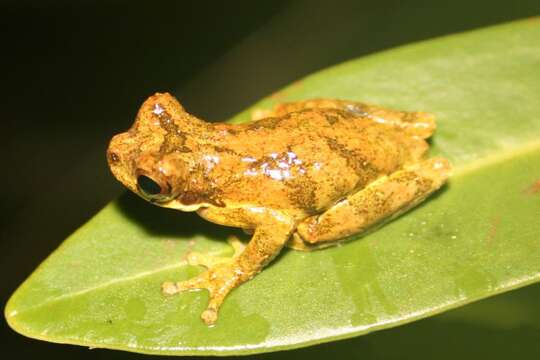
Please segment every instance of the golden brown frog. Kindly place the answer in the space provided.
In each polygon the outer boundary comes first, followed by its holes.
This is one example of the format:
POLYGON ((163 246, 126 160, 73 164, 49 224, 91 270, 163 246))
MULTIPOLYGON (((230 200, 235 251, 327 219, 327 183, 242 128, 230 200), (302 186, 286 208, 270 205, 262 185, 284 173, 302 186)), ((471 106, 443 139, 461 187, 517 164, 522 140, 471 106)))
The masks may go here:
POLYGON ((246 124, 207 123, 187 113, 173 96, 157 93, 143 104, 131 129, 113 138, 108 149, 108 161, 114 176, 132 191, 154 204, 184 211, 194 211, 211 222, 241 228, 254 235, 245 247, 234 242, 236 254, 229 261, 213 262, 197 253, 189 257, 191 263, 206 265, 207 270, 196 277, 187 281, 163 283, 162 292, 172 294, 191 289, 208 289, 210 298, 208 306, 201 316, 206 324, 213 324, 217 319, 218 310, 224 299, 231 290, 253 277, 287 245, 295 249, 308 250, 329 246, 396 216, 418 204, 445 182, 450 172, 448 160, 441 158, 423 159, 429 145, 425 141, 435 130, 434 117, 428 113, 397 111, 350 101, 319 99, 278 105, 271 111, 254 112, 254 121, 246 124))

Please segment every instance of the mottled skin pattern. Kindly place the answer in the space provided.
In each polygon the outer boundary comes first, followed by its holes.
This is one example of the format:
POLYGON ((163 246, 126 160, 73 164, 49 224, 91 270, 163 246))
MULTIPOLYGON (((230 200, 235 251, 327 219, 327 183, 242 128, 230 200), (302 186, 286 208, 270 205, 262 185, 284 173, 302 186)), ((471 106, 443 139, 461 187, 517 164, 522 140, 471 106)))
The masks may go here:
POLYGON ((272 111, 256 111, 253 115, 254 121, 244 124, 207 123, 187 113, 172 95, 157 93, 143 104, 131 129, 113 138, 108 149, 109 165, 115 177, 131 190, 151 202, 161 206, 187 211, 197 211, 200 216, 215 223, 242 228, 254 235, 245 247, 234 241, 235 256, 227 261, 214 261, 200 254, 193 254, 191 263, 205 265, 208 270, 187 281, 162 284, 163 293, 172 294, 189 289, 208 289, 210 293, 209 305, 201 317, 209 325, 216 321, 219 307, 228 293, 234 288, 253 277, 287 245, 302 251, 333 245, 349 236, 365 231, 411 208, 441 186, 449 175, 451 165, 443 158, 423 159, 429 145, 424 141, 436 130, 433 115, 419 112, 401 112, 349 101, 320 99, 278 105, 272 111))

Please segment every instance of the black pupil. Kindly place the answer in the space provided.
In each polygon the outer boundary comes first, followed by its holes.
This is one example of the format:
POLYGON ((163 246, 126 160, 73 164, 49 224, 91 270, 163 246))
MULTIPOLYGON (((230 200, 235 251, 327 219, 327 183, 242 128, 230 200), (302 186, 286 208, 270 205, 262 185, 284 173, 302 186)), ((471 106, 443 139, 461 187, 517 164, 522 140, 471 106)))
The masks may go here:
POLYGON ((156 195, 160 193, 161 193, 161 186, 149 177, 143 175, 139 175, 137 179, 138 184, 139 188, 143 190, 146 194, 151 195, 156 195))

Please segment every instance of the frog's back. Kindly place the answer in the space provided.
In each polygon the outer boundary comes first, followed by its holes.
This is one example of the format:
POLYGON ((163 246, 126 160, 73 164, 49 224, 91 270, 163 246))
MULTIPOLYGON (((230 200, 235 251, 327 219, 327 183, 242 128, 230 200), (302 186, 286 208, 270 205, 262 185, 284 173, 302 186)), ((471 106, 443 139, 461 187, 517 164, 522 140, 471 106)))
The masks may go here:
POLYGON ((424 152, 427 146, 424 140, 411 137, 398 128, 378 123, 368 118, 356 116, 349 112, 338 109, 308 109, 290 113, 280 117, 262 119, 245 125, 234 125, 230 129, 234 136, 229 137, 224 144, 228 152, 235 154, 242 177, 236 170, 235 186, 230 188, 230 194, 235 198, 242 197, 241 202, 249 201, 252 196, 254 201, 263 206, 278 208, 300 208, 309 213, 317 213, 354 191, 363 187, 380 176, 394 172, 405 164, 413 161, 424 152), (239 189, 246 189, 246 193, 242 193, 239 189))

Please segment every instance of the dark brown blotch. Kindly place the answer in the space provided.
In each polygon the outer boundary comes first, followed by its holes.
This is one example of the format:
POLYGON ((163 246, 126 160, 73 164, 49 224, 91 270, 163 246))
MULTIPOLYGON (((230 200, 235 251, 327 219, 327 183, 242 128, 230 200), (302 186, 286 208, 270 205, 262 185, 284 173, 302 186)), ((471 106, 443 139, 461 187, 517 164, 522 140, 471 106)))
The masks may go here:
POLYGON ((182 204, 187 205, 192 205, 197 203, 199 199, 199 197, 196 193, 192 192, 189 191, 182 194, 180 200, 182 204))
POLYGON ((185 146, 187 135, 181 131, 168 112, 164 111, 156 115, 160 122, 160 127, 166 132, 163 143, 160 148, 160 153, 169 153, 174 151, 185 152, 189 152, 192 150, 185 146))
POLYGON ((333 125, 339 121, 339 118, 336 116, 328 114, 325 114, 325 118, 328 123, 328 124, 333 125))
POLYGON ((325 140, 330 149, 346 160, 347 166, 353 170, 359 178, 357 183, 357 187, 363 187, 370 181, 377 177, 378 172, 377 169, 358 152, 350 149, 345 145, 340 143, 335 139, 329 137, 325 137, 325 140))
POLYGON ((162 111, 162 112, 156 115, 160 121, 160 125, 166 132, 170 133, 174 133, 178 131, 177 125, 174 122, 172 118, 168 112, 164 111, 162 111))
POLYGON ((295 180, 286 181, 285 184, 289 189, 287 193, 289 200, 297 207, 303 209, 307 213, 311 215, 317 214, 319 210, 317 206, 316 192, 316 188, 315 184, 309 176, 306 173, 303 177, 294 179, 295 180))
POLYGON ((255 130, 263 128, 266 129, 272 129, 272 130, 278 127, 281 122, 286 118, 284 117, 268 117, 254 122, 248 125, 248 130, 255 130))
POLYGON ((213 146, 214 151, 219 154, 227 153, 228 154, 240 157, 242 155, 232 149, 220 146, 213 146))

